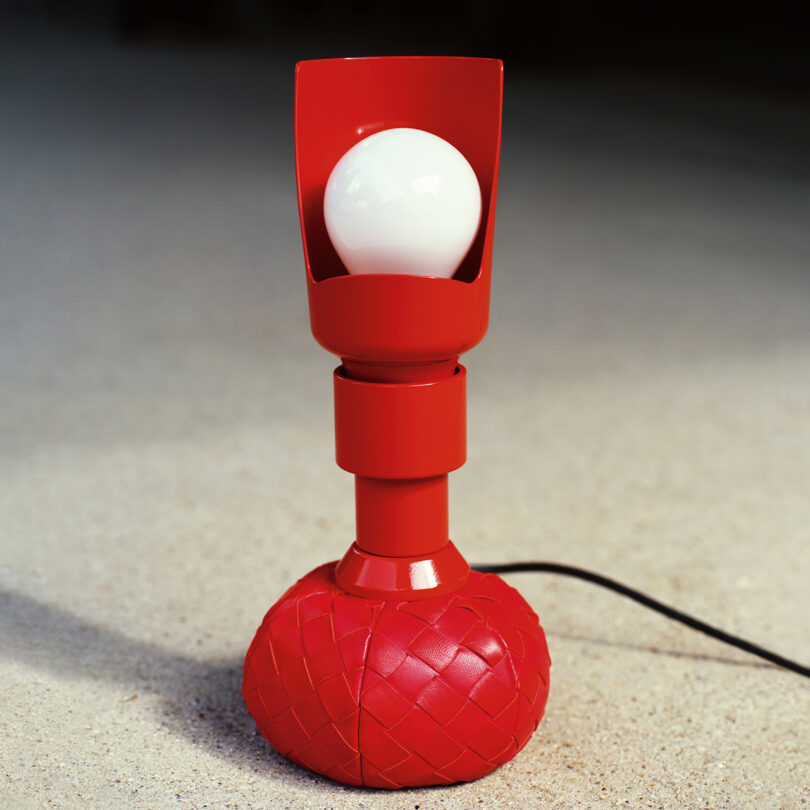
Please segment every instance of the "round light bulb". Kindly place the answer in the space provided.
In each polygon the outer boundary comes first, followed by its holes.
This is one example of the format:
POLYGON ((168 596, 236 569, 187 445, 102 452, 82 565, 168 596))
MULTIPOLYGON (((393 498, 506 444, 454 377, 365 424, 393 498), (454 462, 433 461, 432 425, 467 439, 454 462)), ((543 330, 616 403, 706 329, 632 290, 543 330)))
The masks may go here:
POLYGON ((462 154, 446 140, 425 131, 411 128, 395 128, 378 132, 358 142, 341 157, 330 174, 324 196, 324 213, 327 232, 349 274, 370 273, 405 274, 451 278, 469 250, 478 230, 481 217, 481 191, 474 171, 462 154))

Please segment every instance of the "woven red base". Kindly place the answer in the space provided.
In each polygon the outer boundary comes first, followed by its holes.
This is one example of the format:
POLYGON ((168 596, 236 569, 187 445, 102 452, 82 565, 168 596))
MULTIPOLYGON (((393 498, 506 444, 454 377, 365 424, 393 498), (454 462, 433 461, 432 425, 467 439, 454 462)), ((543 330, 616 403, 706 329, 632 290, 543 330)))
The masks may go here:
POLYGON ((545 637, 535 614, 519 593, 495 575, 472 572, 463 588, 451 594, 417 601, 372 600, 350 595, 335 585, 334 562, 314 570, 295 585, 269 610, 246 655, 242 694, 258 728, 275 749, 296 763, 345 784, 389 788, 452 783, 480 778, 512 758, 529 740, 542 716, 548 694, 550 661, 545 637))

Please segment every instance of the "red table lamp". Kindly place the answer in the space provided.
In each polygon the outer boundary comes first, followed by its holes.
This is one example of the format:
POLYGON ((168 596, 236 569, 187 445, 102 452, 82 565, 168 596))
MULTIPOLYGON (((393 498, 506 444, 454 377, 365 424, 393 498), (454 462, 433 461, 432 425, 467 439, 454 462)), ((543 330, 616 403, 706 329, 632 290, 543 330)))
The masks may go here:
POLYGON ((356 476, 356 539, 341 561, 321 566, 296 583, 267 613, 246 655, 242 695, 258 727, 274 748, 294 762, 345 784, 392 788, 476 780, 510 759, 526 744, 541 719, 548 694, 550 662, 544 634, 533 611, 519 593, 494 574, 474 573, 448 537, 447 475, 466 459, 465 378, 458 356, 481 341, 487 329, 501 123, 502 65, 498 60, 449 57, 383 57, 299 62, 296 72, 295 119, 296 168, 312 330, 319 343, 342 359, 334 375, 337 463, 356 476), (324 191, 332 169, 348 149, 369 135, 393 128, 411 128, 435 134, 458 149, 473 168, 481 191, 481 222, 472 246, 452 279, 388 273, 348 275, 329 237, 324 216, 324 191))

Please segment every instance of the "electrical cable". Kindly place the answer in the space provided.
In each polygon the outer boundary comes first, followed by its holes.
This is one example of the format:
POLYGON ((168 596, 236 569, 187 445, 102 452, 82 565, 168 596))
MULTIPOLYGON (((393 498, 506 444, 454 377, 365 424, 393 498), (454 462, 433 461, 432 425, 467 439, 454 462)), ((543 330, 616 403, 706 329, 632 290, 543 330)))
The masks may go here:
POLYGON ((484 573, 506 574, 510 573, 533 572, 551 573, 581 579, 611 590, 635 601, 650 609, 720 641, 803 676, 810 678, 810 668, 743 639, 728 633, 656 600, 637 590, 602 575, 578 567, 546 562, 533 561, 499 564, 484 564, 471 566, 473 570, 484 573))

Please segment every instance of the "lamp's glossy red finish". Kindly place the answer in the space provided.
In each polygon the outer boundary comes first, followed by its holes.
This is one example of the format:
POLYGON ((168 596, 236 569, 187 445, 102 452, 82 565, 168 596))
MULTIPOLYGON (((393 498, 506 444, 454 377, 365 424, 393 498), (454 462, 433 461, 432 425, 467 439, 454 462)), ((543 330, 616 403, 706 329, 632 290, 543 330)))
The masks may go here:
POLYGON ((334 375, 336 438, 336 454, 338 466, 362 476, 390 479, 416 479, 449 472, 462 466, 466 459, 466 369, 459 365, 453 374, 437 380, 417 383, 373 383, 349 378, 341 368, 334 375))
POLYGON ((419 556, 390 556, 368 551, 355 542, 336 567, 336 578, 338 582, 348 581, 355 584, 369 598, 396 600, 409 600, 416 594, 423 598, 426 593, 431 598, 458 591, 465 583, 470 572, 470 566, 451 542, 445 541, 439 548, 419 556))
POLYGON ((480 341, 487 330, 501 117, 502 67, 498 60, 449 57, 383 57, 302 62, 296 68, 295 125, 296 167, 312 331, 319 343, 343 359, 334 376, 337 464, 356 475, 357 535, 342 561, 318 568, 290 589, 269 611, 246 656, 242 694, 259 728, 274 747, 295 762, 347 784, 394 788, 476 779, 509 760, 527 742, 543 713, 548 692, 550 662, 543 632, 536 615, 517 592, 495 576, 474 573, 448 536, 447 475, 466 459, 465 371, 457 357, 480 341), (329 241, 322 213, 326 180, 338 159, 358 140, 383 129, 402 126, 423 129, 443 137, 462 152, 475 170, 482 192, 482 224, 471 249, 453 279, 391 275, 348 275, 329 241))
MULTIPOLYGON (((335 375, 337 463, 361 477, 399 481, 387 487, 357 484, 358 545, 369 550, 366 539, 375 533, 392 557, 419 556, 426 544, 438 547, 448 542, 446 482, 419 488, 419 532, 389 543, 384 523, 397 499, 403 504, 414 501, 415 487, 403 479, 439 478, 464 463, 464 395, 456 376, 458 355, 480 342, 487 330, 502 109, 502 65, 499 60, 455 57, 385 57, 301 62, 296 69, 295 118, 296 172, 312 331, 319 343, 342 358, 343 366, 335 375), (482 223, 471 248, 453 279, 394 275, 348 275, 328 238, 323 213, 324 188, 334 164, 353 144, 379 130, 404 126, 426 130, 446 139, 463 153, 475 171, 482 194, 482 223), (369 385, 351 387, 347 380, 364 381, 369 385)), ((367 587, 348 578, 353 568, 345 566, 338 571, 342 585, 356 594, 369 593, 367 587)), ((414 589, 409 596, 426 596, 429 589, 414 589)), ((406 566, 400 579, 407 580, 406 566)))
POLYGON ((452 358, 478 344, 487 330, 501 124, 502 64, 499 60, 455 57, 384 57, 337 60, 318 60, 299 63, 296 70, 295 119, 296 167, 300 216, 306 264, 312 332, 322 346, 345 359, 391 364, 436 362, 452 358), (463 153, 475 171, 482 193, 482 220, 480 230, 465 260, 452 279, 389 275, 348 275, 329 240, 323 216, 323 195, 327 178, 338 159, 355 143, 374 132, 394 127, 413 127, 440 135, 463 153))

